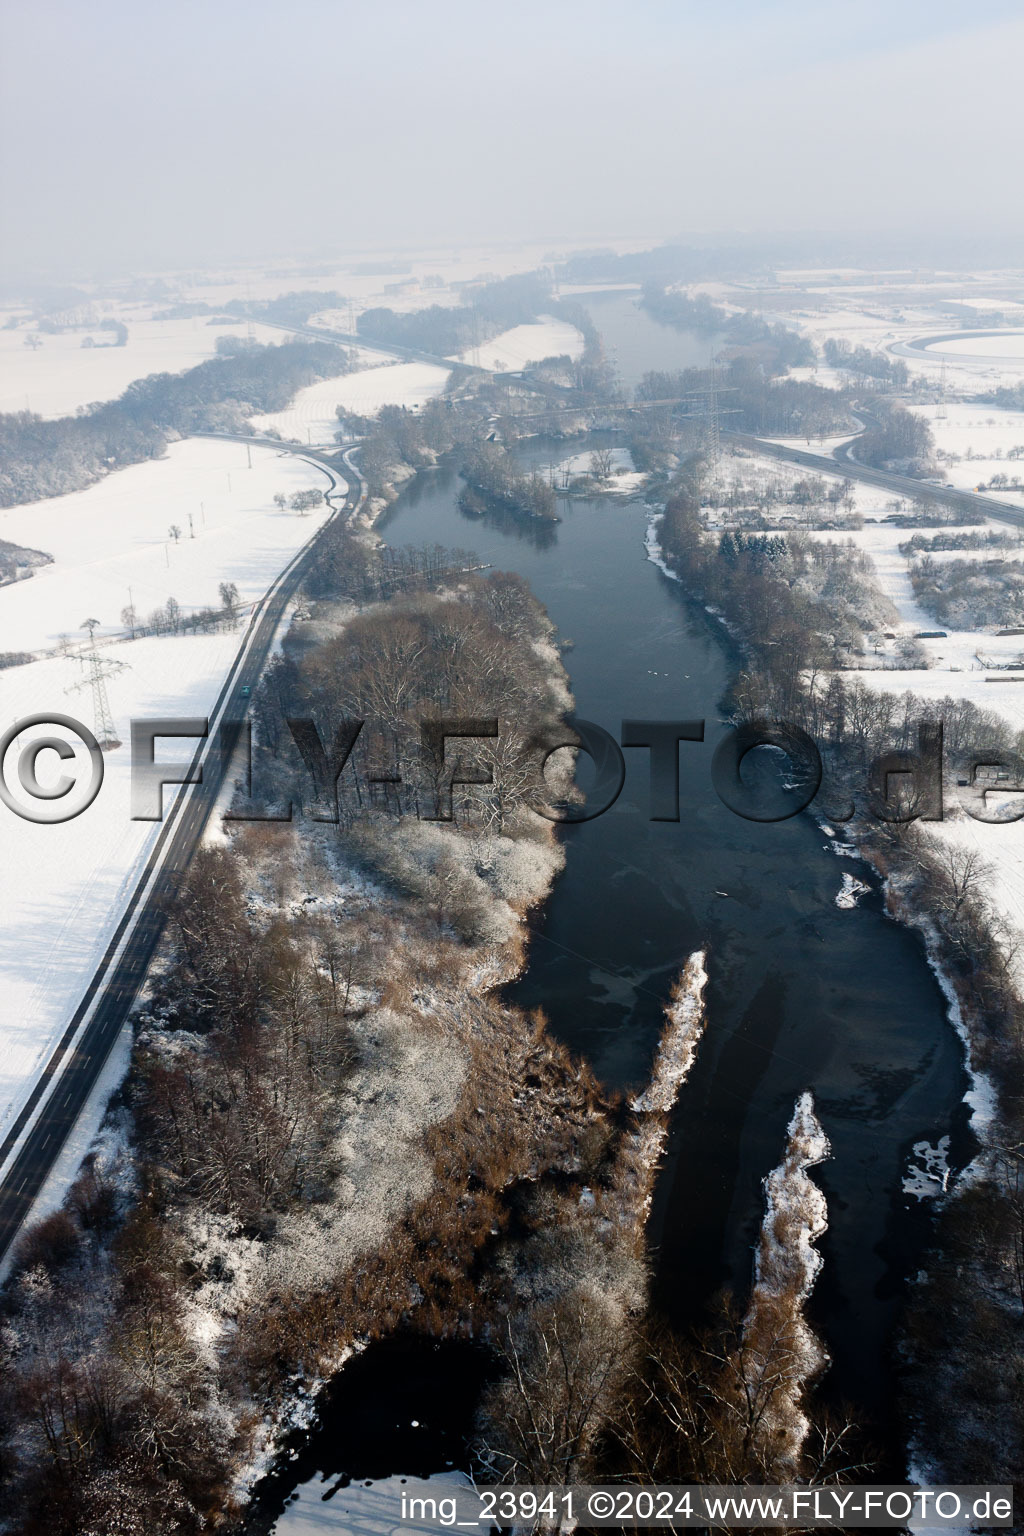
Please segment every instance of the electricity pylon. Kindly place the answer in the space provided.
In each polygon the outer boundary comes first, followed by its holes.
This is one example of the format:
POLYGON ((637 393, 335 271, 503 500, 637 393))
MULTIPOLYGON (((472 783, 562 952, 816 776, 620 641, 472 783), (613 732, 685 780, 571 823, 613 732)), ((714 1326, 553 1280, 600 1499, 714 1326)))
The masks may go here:
POLYGON ((947 364, 943 360, 940 371, 938 405, 936 416, 936 420, 947 420, 946 400, 947 396, 947 364))
POLYGON ((715 492, 718 487, 721 452, 717 373, 713 353, 709 359, 708 384, 703 403, 702 448, 708 467, 708 488, 715 492))
POLYGON ((86 676, 78 683, 71 685, 65 692, 75 692, 90 686, 92 696, 95 736, 101 751, 112 751, 121 745, 115 729, 106 689, 106 677, 127 669, 127 664, 110 658, 101 657, 95 644, 95 630, 99 621, 91 619, 84 622, 81 627, 89 630, 89 648, 84 654, 80 652, 75 657, 86 669, 86 676))

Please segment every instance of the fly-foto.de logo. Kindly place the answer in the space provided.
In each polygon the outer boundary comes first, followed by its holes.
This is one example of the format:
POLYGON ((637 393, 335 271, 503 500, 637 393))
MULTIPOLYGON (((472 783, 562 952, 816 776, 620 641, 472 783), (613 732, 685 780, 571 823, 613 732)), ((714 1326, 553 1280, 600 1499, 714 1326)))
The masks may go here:
MULTIPOLYGON (((538 815, 557 822, 584 822, 605 814, 618 799, 627 775, 622 748, 646 750, 650 821, 680 821, 680 754, 697 750, 706 742, 704 719, 624 719, 617 740, 599 724, 577 718, 533 739, 526 747, 535 772, 535 786, 524 801, 538 815), (592 759, 594 780, 585 795, 561 800, 545 793, 544 769, 553 754, 568 747, 592 759)), ((24 820, 44 825, 71 821, 92 806, 104 784, 105 756, 91 730, 67 715, 40 713, 14 722, 0 738, 0 801, 24 820)), ((273 813, 247 800, 244 785, 251 782, 251 727, 247 720, 222 722, 212 733, 206 718, 163 717, 132 720, 130 738, 130 820, 163 821, 165 787, 219 783, 229 764, 243 754, 246 769, 228 819, 242 821, 291 820, 292 806, 273 813), (159 756, 158 741, 190 741, 192 754, 178 761, 159 756)), ((715 746, 707 771, 718 798, 736 815, 754 822, 783 822, 809 807, 822 790, 823 764, 816 742, 802 727, 785 721, 754 719, 729 728, 715 746), (755 779, 743 766, 756 750, 768 748, 783 771, 755 779)), ((930 720, 919 724, 915 749, 880 753, 869 766, 862 803, 823 792, 818 808, 832 821, 847 821, 860 811, 891 822, 944 819, 942 721, 930 720)), ((431 790, 427 803, 416 806, 421 820, 452 821, 455 787, 494 785, 494 768, 486 759, 474 760, 473 748, 500 744, 503 726, 497 717, 423 718, 419 727, 420 765, 428 764, 431 790)), ((318 820, 337 820, 338 789, 365 722, 345 717, 326 740, 312 717, 287 719, 291 740, 305 770, 318 820)), ((955 793, 964 813, 978 821, 1007 822, 1024 817, 1024 763, 1012 754, 989 753, 958 767, 955 793)), ((403 764, 396 763, 385 772, 367 775, 371 783, 401 785, 403 764)))

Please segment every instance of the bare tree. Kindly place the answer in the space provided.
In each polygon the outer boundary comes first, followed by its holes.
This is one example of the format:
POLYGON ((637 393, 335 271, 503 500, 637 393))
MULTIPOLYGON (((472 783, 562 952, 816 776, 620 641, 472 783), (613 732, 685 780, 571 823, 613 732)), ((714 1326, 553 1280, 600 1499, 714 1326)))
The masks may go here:
POLYGON ((606 447, 592 452, 590 459, 590 473, 595 480, 605 483, 611 478, 613 466, 613 454, 611 449, 606 447))
POLYGON ((617 1394, 624 1374, 629 1337, 609 1306, 580 1289, 508 1320, 499 1349, 507 1374, 489 1391, 483 1407, 483 1458, 503 1480, 542 1484, 569 1484, 582 1480, 598 1438, 611 1421, 617 1394))

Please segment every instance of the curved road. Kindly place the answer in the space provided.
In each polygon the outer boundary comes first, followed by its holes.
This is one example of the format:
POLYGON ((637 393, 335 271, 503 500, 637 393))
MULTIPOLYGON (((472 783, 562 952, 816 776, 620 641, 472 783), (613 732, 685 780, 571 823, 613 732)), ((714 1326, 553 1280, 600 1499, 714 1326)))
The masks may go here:
MULTIPOLYGON (((81 1002, 25 1104, 0 1146, 0 1261, 9 1249, 81 1112, 138 995, 163 928, 166 900, 192 857, 215 804, 230 761, 219 750, 219 728, 245 718, 249 691, 257 684, 286 606, 314 560, 325 533, 340 517, 353 515, 364 503, 367 488, 347 449, 342 458, 351 474, 343 502, 336 506, 331 499, 340 493, 341 478, 334 464, 315 452, 267 438, 266 444, 312 461, 332 479, 332 489, 325 494, 333 511, 256 606, 230 673, 210 714, 210 736, 197 748, 192 767, 202 763, 203 781, 177 793, 126 909, 81 1002)), ((239 435, 239 442, 265 441, 239 435)))
POLYGON ((722 441, 744 447, 750 451, 799 465, 819 473, 835 474, 839 472, 851 479, 883 488, 905 497, 925 497, 955 509, 974 512, 1024 528, 1024 509, 975 492, 937 485, 907 476, 862 465, 849 455, 857 440, 856 436, 837 446, 833 455, 816 454, 748 434, 721 430, 722 441))
POLYGON ((995 354, 960 352, 942 352, 942 343, 969 341, 1008 336, 1018 338, 1022 344, 1020 356, 1024 356, 1024 328, 1005 327, 997 329, 962 330, 938 334, 930 334, 904 341, 894 342, 887 348, 893 355, 916 358, 920 360, 922 356, 933 362, 948 362, 961 365, 995 368, 1018 359, 1006 357, 1002 358, 995 354))

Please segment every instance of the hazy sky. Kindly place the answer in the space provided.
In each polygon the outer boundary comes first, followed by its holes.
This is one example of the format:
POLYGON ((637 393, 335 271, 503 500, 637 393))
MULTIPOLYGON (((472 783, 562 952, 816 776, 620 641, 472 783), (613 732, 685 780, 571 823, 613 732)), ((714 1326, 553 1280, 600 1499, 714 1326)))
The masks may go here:
POLYGON ((108 267, 173 265, 291 253, 336 255, 388 246, 625 235, 658 239, 704 230, 969 231, 1021 236, 1024 266, 1024 134, 1021 129, 1024 22, 1019 0, 719 0, 628 0, 517 0, 501 5, 481 0, 246 0, 3 0, 0 28, 0 201, 5 269, 69 276, 108 267))

